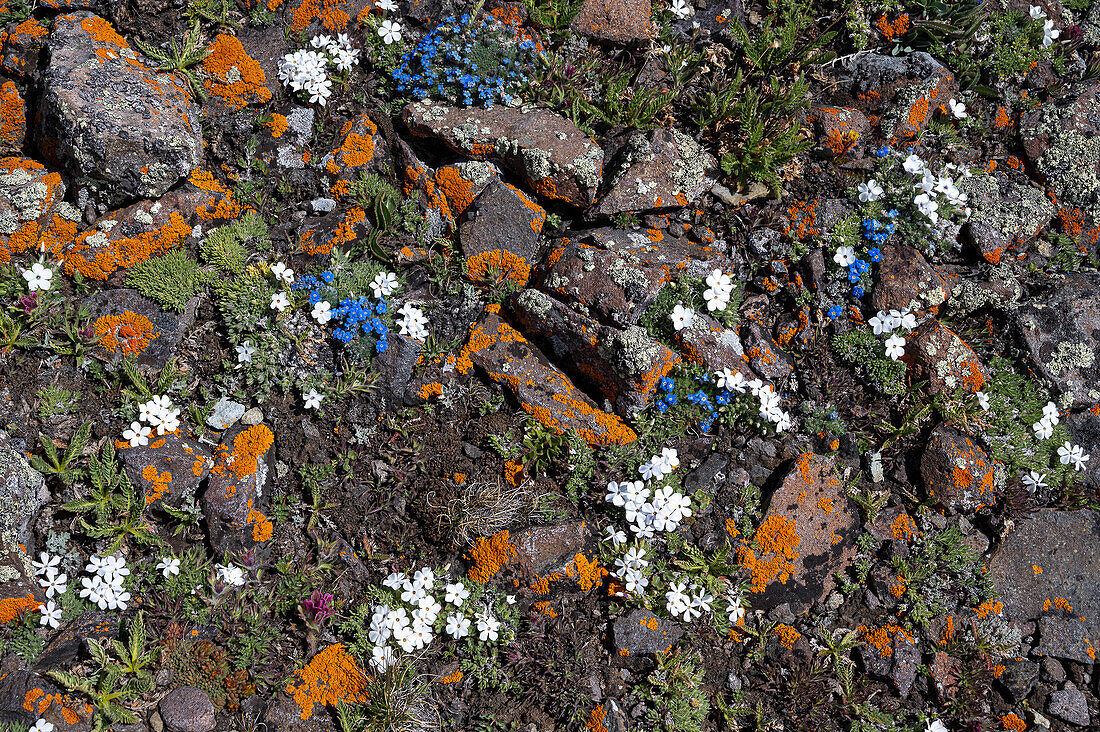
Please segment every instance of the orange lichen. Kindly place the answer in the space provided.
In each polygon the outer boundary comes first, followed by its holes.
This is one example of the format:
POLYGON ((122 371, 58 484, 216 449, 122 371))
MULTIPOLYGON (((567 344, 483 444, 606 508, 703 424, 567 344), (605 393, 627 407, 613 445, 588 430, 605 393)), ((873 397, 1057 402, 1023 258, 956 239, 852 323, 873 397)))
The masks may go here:
POLYGON ((580 553, 576 553, 572 565, 576 567, 576 576, 581 590, 586 592, 590 590, 606 576, 608 575, 608 571, 599 565, 598 561, 595 557, 589 560, 580 553))
POLYGON ((763 592, 770 583, 778 578, 783 585, 795 570, 793 562, 800 556, 796 549, 801 540, 793 520, 785 516, 776 514, 766 518, 757 531, 753 543, 758 549, 758 553, 747 545, 740 547, 737 553, 738 561, 751 572, 751 591, 755 593, 763 592))
POLYGON ((160 333, 155 331, 152 322, 145 316, 127 310, 119 315, 108 315, 97 318, 93 325, 95 335, 100 336, 99 345, 108 351, 121 353, 125 355, 140 355, 160 333))
POLYGON ((788 649, 792 649, 794 644, 803 636, 791 626, 782 623, 777 625, 774 632, 779 639, 781 644, 788 649))
POLYGON ((508 530, 504 530, 489 537, 480 537, 475 540, 467 558, 474 563, 468 573, 468 577, 473 580, 484 583, 494 576, 509 559, 516 557, 516 547, 510 543, 508 530))
POLYGON ((13 597, 0 600, 0 624, 7 624, 16 618, 19 614, 23 612, 37 609, 41 604, 34 597, 33 593, 29 593, 24 597, 13 597))
POLYGON ((870 628, 860 624, 857 629, 866 644, 877 649, 883 658, 891 657, 893 653, 893 646, 895 638, 899 636, 910 643, 914 643, 913 637, 897 624, 892 622, 878 628, 870 628))
MULTIPOLYGON (((258 468, 258 460, 274 442, 274 434, 266 425, 260 424, 251 426, 236 435, 233 440, 232 459, 227 467, 240 479, 253 475, 258 468)), ((226 451, 224 443, 218 449, 226 451)))
POLYGON ((999 615, 1002 614, 1004 606, 1002 602, 998 601, 986 601, 977 606, 974 610, 979 619, 984 619, 991 613, 995 615, 999 615))
POLYGON ((604 720, 606 716, 606 711, 601 703, 591 711, 586 722, 586 729, 590 732, 607 732, 607 728, 604 724, 604 720))
POLYGON ((504 467, 505 479, 512 485, 518 485, 521 479, 524 468, 523 463, 510 460, 506 460, 504 467))
POLYGON ((26 130, 26 117, 24 101, 15 84, 10 81, 5 81, 0 87, 0 143, 16 149, 22 147, 26 130))
POLYGON ((886 13, 882 15, 876 20, 876 25, 888 41, 903 35, 908 31, 910 24, 910 20, 909 16, 903 13, 892 21, 888 21, 886 13))
POLYGON ((1027 728, 1026 722, 1013 713, 1009 713, 1000 718, 1001 723, 1004 730, 1014 730, 1017 732, 1025 732, 1027 728))
POLYGON ((554 610, 549 601, 542 601, 534 603, 533 608, 535 611, 544 616, 553 618, 558 617, 558 613, 554 610))
POLYGON ((917 529, 914 521, 907 513, 902 512, 891 522, 890 526, 891 534, 895 540, 902 541, 907 541, 920 533, 917 529))
POLYGON ((272 113, 266 125, 269 130, 273 138, 280 138, 288 128, 289 124, 285 115, 277 113, 272 113))
POLYGON ((110 240, 96 247, 88 243, 92 236, 104 233, 96 230, 89 230, 79 235, 68 251, 64 266, 66 275, 78 271, 86 277, 98 280, 106 280, 108 276, 119 268, 129 268, 153 256, 181 246, 191 233, 192 229, 178 212, 172 211, 165 224, 156 230, 133 236, 110 240))
POLYGON ((366 677, 351 655, 345 652, 343 644, 338 643, 325 647, 304 667, 295 672, 296 682, 293 678, 285 688, 286 693, 292 696, 301 710, 300 718, 304 720, 312 718, 315 706, 334 706, 340 703, 362 703, 368 700, 365 690, 366 677))
POLYGON ((1001 664, 995 664, 993 668, 993 675, 995 679, 999 679, 1003 674, 1007 670, 1005 665, 1001 664))
POLYGON ((252 539, 256 542, 264 542, 270 539, 273 533, 273 526, 270 520, 261 512, 250 509, 247 516, 247 522, 252 525, 252 539))
POLYGON ((209 54, 202 62, 203 69, 209 77, 204 81, 204 88, 209 95, 222 99, 229 108, 235 112, 250 104, 265 103, 271 100, 271 92, 266 86, 266 76, 259 63, 247 54, 241 43, 235 36, 220 33, 208 47, 209 54))
POLYGON ((476 254, 467 258, 467 276, 473 281, 493 285, 501 284, 507 280, 511 280, 521 287, 528 282, 530 275, 530 267, 526 259, 507 250, 496 249, 476 254))
POLYGON ((431 382, 423 385, 417 392, 419 397, 425 400, 434 397, 438 397, 442 395, 442 384, 438 382, 431 382))
POLYGON ((463 677, 463 672, 456 669, 454 672, 448 675, 441 677, 440 681, 444 684, 449 684, 458 683, 463 677))
POLYGON ((999 106, 994 121, 994 126, 998 128, 1010 128, 1013 123, 1007 112, 1006 108, 1002 106, 999 106))
POLYGON ((372 161, 375 153, 374 135, 377 131, 377 126, 365 115, 359 118, 358 124, 366 130, 367 134, 362 134, 350 131, 354 123, 350 122, 346 124, 341 134, 345 135, 340 147, 334 150, 326 165, 326 170, 333 174, 337 174, 343 169, 367 165, 372 161))

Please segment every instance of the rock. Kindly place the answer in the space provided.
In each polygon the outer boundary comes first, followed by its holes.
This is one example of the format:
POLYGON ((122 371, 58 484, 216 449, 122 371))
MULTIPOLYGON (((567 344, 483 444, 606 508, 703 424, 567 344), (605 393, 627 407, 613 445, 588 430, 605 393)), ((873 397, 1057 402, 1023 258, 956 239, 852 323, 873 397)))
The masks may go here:
POLYGON ((941 703, 946 704, 951 702, 957 694, 963 669, 963 665, 961 661, 941 651, 935 651, 929 668, 935 689, 941 703))
POLYGON ((18 155, 22 150, 26 134, 26 106, 22 95, 14 83, 6 80, 0 87, 0 154, 7 155, 18 155))
POLYGON ((309 255, 328 256, 334 247, 346 247, 354 241, 364 239, 374 228, 364 209, 356 205, 325 214, 317 218, 310 218, 299 228, 298 235, 302 243, 299 251, 309 255))
POLYGON ((860 525, 857 511, 837 474, 833 458, 806 453, 798 458, 779 486, 768 499, 765 517, 754 538, 755 549, 743 544, 737 551, 738 560, 751 574, 752 603, 754 608, 768 609, 784 602, 797 603, 807 610, 817 602, 823 602, 836 585, 835 573, 844 571, 856 553, 854 541, 860 525))
POLYGON ((913 52, 901 57, 870 53, 858 57, 852 70, 854 95, 864 104, 864 111, 870 114, 880 115, 880 125, 883 137, 893 146, 919 135, 926 127, 936 109, 947 105, 950 98, 959 96, 958 85, 951 71, 926 52, 913 52))
POLYGON ((388 144, 369 114, 363 114, 344 124, 337 137, 340 141, 339 147, 321 159, 320 164, 328 173, 336 176, 339 181, 355 182, 361 174, 382 173, 387 170, 392 170, 393 163, 388 144))
POLYGON ((207 47, 208 54, 201 63, 204 90, 215 107, 235 113, 250 105, 265 104, 271 100, 273 94, 268 86, 267 75, 259 63, 248 54, 237 36, 219 33, 207 47))
POLYGON ((1028 243, 1041 233, 1055 215, 1055 207, 1038 187, 1021 185, 1010 180, 1006 175, 973 175, 958 181, 959 191, 968 195, 972 214, 967 224, 970 235, 982 257, 993 265, 999 263, 1004 252, 1014 245, 1028 243))
POLYGON ((659 269, 641 265, 632 255, 622 255, 596 247, 562 239, 562 245, 550 252, 547 271, 540 279, 539 287, 579 312, 608 325, 623 327, 636 324, 663 287, 665 277, 659 269))
POLYGON ((38 144, 46 159, 68 170, 78 186, 86 186, 108 205, 115 205, 132 198, 157 198, 198 166, 202 151, 202 130, 190 91, 176 76, 158 73, 144 63, 107 21, 85 11, 56 17, 46 49, 49 62, 43 74, 37 131, 38 144), (87 89, 95 89, 97 94, 86 94, 87 89))
POLYGON ((436 185, 436 173, 420 159, 410 145, 398 137, 394 142, 393 150, 395 167, 401 172, 403 190, 406 196, 411 196, 417 201, 418 207, 424 218, 426 229, 418 240, 425 245, 434 237, 445 235, 454 229, 455 221, 446 198, 436 185))
POLYGON ((729 457, 721 453, 715 452, 707 456, 706 460, 697 468, 689 473, 683 480, 683 488, 685 495, 690 496, 698 491, 702 491, 708 495, 713 496, 718 486, 724 483, 725 476, 724 472, 729 465, 729 457))
POLYGON ((879 264, 871 301, 875 309, 884 311, 908 309, 917 312, 942 305, 947 299, 949 291, 946 280, 933 265, 929 264, 922 254, 915 248, 903 245, 891 245, 882 248, 883 257, 879 264))
POLYGON ((462 216, 467 209, 491 181, 501 180, 501 172, 498 166, 488 161, 473 160, 457 162, 449 165, 440 166, 435 173, 435 186, 446 198, 450 212, 457 219, 462 216))
POLYGON ((1004 688, 1013 702, 1018 702, 1028 697, 1038 681, 1039 664, 1026 658, 1006 659, 1001 662, 1005 667, 1004 671, 996 681, 1004 688))
POLYGON ((42 246, 52 254, 59 252, 62 244, 76 233, 81 213, 72 205, 64 202, 66 188, 59 173, 49 171, 41 164, 31 159, 16 157, 0 158, 0 261, 9 261, 12 255, 38 251, 42 246))
POLYGON ((64 250, 65 261, 64 270, 69 276, 78 271, 85 277, 95 280, 106 280, 119 269, 126 269, 153 256, 184 246, 197 225, 202 229, 218 220, 240 216, 241 209, 221 184, 205 171, 199 171, 192 175, 188 183, 178 187, 156 201, 142 201, 112 212, 96 220, 95 226, 72 236, 64 250))
POLYGON ((471 363, 486 372, 490 379, 504 386, 526 412, 532 414, 547 426, 560 433, 569 428, 576 429, 583 439, 594 445, 625 444, 635 441, 638 437, 619 417, 600 410, 591 399, 578 390, 562 372, 550 364, 543 355, 530 346, 524 337, 492 311, 472 326, 464 353, 471 363))
POLYGON ((241 418, 241 423, 247 426, 252 426, 259 425, 263 420, 263 411, 258 407, 253 407, 245 411, 241 418))
POLYGON ((287 176, 288 180, 303 182, 315 180, 315 171, 311 166, 307 167, 307 160, 312 160, 312 156, 306 154, 311 141, 315 113, 313 107, 285 106, 273 112, 264 133, 260 133, 260 144, 257 153, 275 172, 287 176))
POLYGON ((212 732, 216 726, 214 706, 206 692, 194 687, 185 686, 173 690, 161 699, 157 706, 166 728, 170 732, 212 732))
POLYGON ((990 270, 987 281, 977 281, 966 279, 955 282, 951 294, 952 307, 962 314, 969 314, 984 308, 1006 311, 1012 310, 1024 293, 1023 289, 1006 260, 990 270))
POLYGON ((298 703, 283 690, 279 690, 270 701, 264 714, 263 723, 269 732, 336 732, 336 727, 329 715, 324 713, 319 709, 314 709, 308 714, 304 713, 298 703))
POLYGON ((400 333, 391 333, 387 340, 388 346, 384 352, 375 356, 374 363, 379 376, 378 386, 382 399, 388 410, 397 410, 404 402, 413 370, 422 352, 422 343, 400 333))
POLYGON ((468 277, 491 285, 507 277, 521 287, 527 284, 532 266, 537 263, 539 237, 546 217, 545 210, 515 187, 498 180, 493 180, 488 183, 466 211, 458 226, 459 238, 466 260, 468 277))
POLYGON ((125 356, 135 356, 139 365, 161 370, 177 353, 179 346, 193 324, 199 298, 192 298, 183 314, 165 312, 153 301, 130 289, 100 290, 84 301, 93 314, 92 326, 96 334, 102 335, 93 354, 105 361, 117 365, 125 356))
POLYGON ((1096 662, 1095 651, 1090 641, 1088 627, 1077 617, 1061 617, 1055 614, 1045 614, 1039 618, 1038 624, 1040 640, 1036 652, 1040 655, 1059 659, 1075 661, 1089 667, 1096 662))
POLYGON ((960 387, 972 393, 981 390, 987 379, 986 370, 971 347, 956 334, 945 326, 936 318, 924 322, 914 331, 906 337, 905 354, 902 358, 913 367, 914 380, 928 380, 930 391, 952 393, 960 387))
POLYGON ((706 313, 696 312, 691 325, 674 333, 674 342, 689 362, 701 364, 710 374, 727 368, 732 372, 741 372, 750 380, 755 376, 749 366, 742 342, 736 330, 728 329, 715 319, 706 313))
POLYGON ((792 359, 782 351, 761 323, 754 319, 749 319, 748 323, 742 326, 741 331, 746 359, 750 369, 767 382, 777 383, 789 377, 794 372, 792 359))
POLYGON ((0 429, 0 504, 5 508, 0 514, 0 546, 10 546, 16 544, 31 546, 32 538, 32 524, 36 515, 50 499, 50 493, 42 475, 32 468, 20 449, 16 449, 8 433, 0 429))
POLYGON ((1037 172, 1050 187, 1061 205, 1068 205, 1082 209, 1095 220, 1100 220, 1100 110, 1100 81, 1093 80, 1070 86, 1065 95, 1047 102, 1037 109, 1026 112, 1021 116, 1019 130, 1025 153, 1037 172))
POLYGON ((19 78, 31 77, 37 70, 41 51, 49 35, 49 30, 41 21, 32 17, 7 30, 0 32, 0 72, 19 78))
POLYGON ((509 304, 518 325, 527 336, 538 343, 560 363, 568 364, 566 371, 576 373, 594 384, 604 396, 611 400, 618 415, 626 417, 644 407, 657 385, 658 380, 672 369, 679 360, 678 356, 665 346, 651 339, 643 328, 634 325, 622 330, 600 324, 577 313, 539 290, 525 289, 509 300, 509 304))
POLYGON ((665 653, 671 650, 683 635, 683 630, 676 622, 659 618, 647 609, 635 608, 625 615, 616 619, 612 626, 613 642, 620 656, 627 657, 645 654, 665 653))
POLYGON ((0 719, 22 722, 25 726, 32 726, 40 717, 50 723, 54 732, 88 732, 95 709, 78 693, 66 693, 47 679, 29 670, 21 669, 0 675, 0 719))
POLYGON ((1015 323, 1027 350, 1031 364, 1044 377, 1051 380, 1061 393, 1071 395, 1075 409, 1100 402, 1100 365, 1095 357, 1100 347, 1097 335, 1100 330, 1100 273, 1080 273, 1067 275, 1061 285, 1043 299, 1023 304, 1017 311, 1015 323))
POLYGON ((983 449, 967 436, 941 423, 930 435, 921 458, 920 469, 929 496, 950 513, 960 512, 971 513, 980 506, 992 504, 995 499, 995 474, 993 461, 989 459, 983 449))
POLYGON ((825 157, 837 158, 859 159, 865 156, 867 149, 867 141, 870 137, 871 128, 866 116, 858 109, 843 107, 817 107, 811 111, 808 119, 814 126, 817 138, 817 148, 825 157))
POLYGON ((543 109, 525 107, 521 109, 496 106, 490 109, 459 109, 427 100, 410 103, 403 111, 403 121, 415 136, 437 138, 455 152, 477 159, 492 158, 525 179, 527 185, 541 196, 583 207, 592 204, 602 177, 604 157, 602 149, 567 119, 543 109))
POLYGON ((516 550, 515 558, 508 563, 518 568, 520 572, 526 576, 544 576, 562 568, 575 558, 578 553, 591 550, 593 542, 592 534, 584 521, 562 521, 549 526, 529 528, 515 534, 510 538, 516 550))
POLYGON ((259 509, 271 474, 273 455, 274 434, 266 425, 258 424, 252 426, 237 428, 223 434, 215 453, 208 486, 201 500, 211 545, 216 553, 224 551, 239 551, 267 541, 271 538, 273 525, 259 509))
POLYGON ((199 486, 209 473, 213 462, 210 452, 205 445, 196 439, 185 423, 174 432, 158 437, 154 432, 148 445, 132 447, 127 443, 118 450, 128 477, 134 487, 144 493, 145 503, 150 506, 164 504, 178 508, 190 500, 196 498, 199 486))
POLYGON ((587 37, 623 45, 654 39, 658 30, 651 19, 652 6, 645 0, 585 0, 579 11, 569 25, 570 29, 579 34, 587 37))
POLYGON ((87 639, 95 639, 105 643, 109 639, 117 637, 119 630, 119 613, 92 609, 84 612, 59 628, 54 634, 35 662, 34 669, 44 672, 52 668, 70 665, 85 647, 87 639))
POLYGON ((917 677, 922 661, 922 657, 919 643, 898 632, 894 639, 893 665, 890 674, 890 678, 901 697, 907 697, 917 677))
POLYGON ((641 212, 689 205, 714 184, 714 180, 706 173, 716 165, 712 156, 705 152, 695 140, 674 129, 658 128, 649 132, 636 132, 631 134, 610 167, 614 172, 605 179, 606 191, 594 209, 597 214, 608 216, 624 212, 641 212))
POLYGON ((1060 511, 1043 509, 1016 522, 1014 530, 1007 535, 990 559, 988 576, 1003 603, 1005 618, 1021 622, 1038 620, 1050 608, 1055 599, 1062 599, 1075 616, 1084 616, 1089 638, 1100 638, 1100 587, 1090 579, 1100 575, 1100 554, 1094 550, 1100 540, 1100 517, 1093 511, 1060 511))
MULTIPOLYGON (((1087 454, 1100 456, 1100 414, 1096 414, 1090 410, 1070 414, 1065 422, 1068 429, 1073 443, 1080 445, 1087 454)), ((1085 463, 1081 476, 1086 483, 1094 488, 1100 487, 1100 462, 1091 460, 1085 463)))
POLYGON ((215 404, 210 414, 206 420, 207 426, 217 430, 226 430, 242 418, 245 413, 246 409, 245 405, 241 404, 223 396, 215 404))
POLYGON ((662 229, 651 226, 642 230, 605 227, 576 232, 578 242, 589 244, 614 253, 636 265, 658 269, 663 272, 678 272, 680 276, 703 280, 717 267, 729 273, 738 270, 731 260, 707 244, 686 236, 676 236, 668 229, 662 229))
POLYGON ((1051 693, 1048 701, 1047 712, 1053 716, 1070 724, 1078 726, 1088 726, 1091 720, 1086 695, 1076 688, 1072 688, 1068 685, 1065 689, 1051 693))

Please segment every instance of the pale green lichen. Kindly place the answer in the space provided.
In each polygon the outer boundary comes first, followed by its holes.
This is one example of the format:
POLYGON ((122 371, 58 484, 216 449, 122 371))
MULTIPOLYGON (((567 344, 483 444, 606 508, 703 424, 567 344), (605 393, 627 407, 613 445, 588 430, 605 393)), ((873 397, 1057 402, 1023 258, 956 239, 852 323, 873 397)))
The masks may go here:
POLYGON ((1053 376, 1059 376, 1067 371, 1087 368, 1095 362, 1095 354, 1085 343, 1064 341, 1059 343, 1055 351, 1045 365, 1053 376))

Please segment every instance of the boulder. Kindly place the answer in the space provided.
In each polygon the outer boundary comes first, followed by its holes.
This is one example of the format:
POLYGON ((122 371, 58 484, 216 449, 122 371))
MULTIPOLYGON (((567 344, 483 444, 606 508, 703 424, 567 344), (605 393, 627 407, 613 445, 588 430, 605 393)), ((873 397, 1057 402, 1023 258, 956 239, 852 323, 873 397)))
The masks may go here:
POLYGON ((182 314, 164 311, 153 301, 130 289, 100 290, 85 300, 92 314, 92 329, 100 338, 93 353, 103 360, 117 365, 125 357, 134 355, 139 365, 162 369, 176 354, 179 346, 194 322, 198 299, 193 297, 182 314))
POLYGON ((239 551, 268 541, 272 534, 272 523, 259 509, 266 500, 264 493, 270 480, 274 451, 274 434, 266 424, 238 427, 223 434, 215 453, 208 486, 201 500, 211 545, 216 553, 224 551, 239 551))
POLYGON ((661 619, 649 610, 642 608, 635 608, 625 615, 619 617, 612 623, 612 633, 614 645, 620 657, 626 657, 669 652, 682 637, 684 632, 681 626, 674 621, 661 619))
POLYGON ((42 475, 32 468, 23 453, 23 440, 15 446, 7 432, 0 430, 0 504, 4 507, 0 515, 0 540, 6 545, 10 543, 30 546, 32 538, 32 524, 37 513, 49 500, 50 494, 42 475))
POLYGON ((992 504, 995 499, 995 473, 993 461, 986 455, 983 449, 967 436, 941 423, 930 435, 921 458, 920 469, 929 496, 949 512, 971 513, 982 506, 992 504))
POLYGON ((210 472, 212 457, 208 448, 194 437, 188 426, 184 424, 174 432, 159 436, 152 434, 148 445, 132 447, 127 444, 119 450, 128 477, 134 487, 144 493, 145 503, 150 506, 159 506, 163 503, 178 508, 186 502, 196 498, 200 484, 210 472))
POLYGON ((959 96, 958 84, 950 70, 926 52, 913 52, 902 56, 894 56, 877 53, 870 53, 857 57, 852 70, 853 85, 852 92, 863 104, 863 111, 878 116, 882 135, 892 146, 917 137, 926 128, 937 108, 946 108, 950 98, 959 96))
POLYGON ((490 181, 467 208, 458 226, 459 240, 466 259, 468 276, 477 281, 492 285, 505 278, 511 280, 521 287, 527 284, 531 268, 538 262, 539 238, 546 216, 545 210, 512 185, 495 179, 490 181))
POLYGON ((1014 245, 1025 244, 1033 240, 1050 222, 1056 213, 1055 207, 1039 188, 1013 182, 1007 176, 994 174, 967 177, 958 182, 959 191, 967 194, 972 212, 967 224, 970 235, 981 256, 991 264, 999 263, 1004 252, 1014 245))
POLYGON ((878 264, 878 270, 871 296, 872 307, 884 311, 908 309, 915 312, 942 305, 946 300, 950 291, 945 278, 917 249, 904 245, 890 245, 882 249, 882 259, 878 264))
POLYGON ((185 686, 173 690, 160 700, 157 707, 166 728, 170 732, 211 732, 216 728, 215 710, 210 698, 206 692, 194 687, 185 686))
POLYGON ((930 391, 952 393, 957 389, 962 388, 971 393, 981 390, 987 379, 985 367, 980 363, 977 355, 969 345, 937 319, 933 318, 924 322, 914 331, 906 337, 905 354, 902 358, 911 365, 915 380, 927 380, 930 391))
POLYGON ((583 36, 622 45, 627 45, 656 38, 657 28, 651 19, 652 7, 648 0, 586 0, 570 24, 570 29, 583 36))

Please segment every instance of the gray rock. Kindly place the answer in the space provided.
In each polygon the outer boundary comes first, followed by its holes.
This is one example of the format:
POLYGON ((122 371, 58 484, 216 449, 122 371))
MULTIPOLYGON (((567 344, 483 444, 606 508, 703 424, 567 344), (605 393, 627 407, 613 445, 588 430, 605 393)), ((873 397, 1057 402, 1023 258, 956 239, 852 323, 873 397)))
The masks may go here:
POLYGON ((119 630, 119 613, 94 609, 85 612, 60 627, 55 633, 34 664, 34 669, 44 672, 50 669, 69 665, 85 647, 88 639, 96 639, 106 643, 107 639, 116 638, 119 630))
POLYGON ((689 205, 715 182, 708 174, 717 162, 691 138, 678 131, 659 128, 649 132, 632 133, 616 157, 606 190, 594 211, 607 217, 622 212, 641 212, 689 205))
POLYGON ((196 496, 200 484, 209 473, 212 463, 211 454, 207 447, 196 439, 187 425, 183 425, 174 432, 160 437, 152 436, 149 445, 133 447, 126 446, 118 450, 128 477, 135 488, 144 494, 147 506, 160 505, 161 501, 177 508, 196 496))
POLYGON ((620 656, 635 656, 643 654, 664 653, 672 649, 683 635, 683 629, 673 621, 659 618, 647 609, 637 608, 616 619, 612 626, 614 644, 620 656))
POLYGON ((857 58, 852 69, 853 93, 863 102, 865 112, 880 116, 882 135, 891 145, 915 137, 926 128, 936 107, 947 104, 949 99, 958 96, 958 85, 949 69, 926 52, 914 52, 901 57, 870 52, 857 58))
POLYGON ((464 213, 458 225, 459 238, 463 253, 467 258, 471 275, 482 277, 484 266, 477 266, 477 255, 487 256, 494 252, 506 252, 523 261, 516 271, 510 271, 506 262, 494 263, 499 272, 497 276, 508 277, 525 284, 529 269, 537 263, 539 237, 545 218, 545 210, 516 188, 500 180, 491 180, 464 213))
POLYGON ((31 525, 39 510, 48 502, 50 495, 42 475, 33 469, 20 451, 14 448, 7 432, 0 430, 0 504, 4 509, 0 514, 0 541, 4 544, 16 544, 31 545, 31 525))
POLYGON ((199 298, 191 298, 182 314, 166 312, 155 302, 139 294, 137 290, 127 289, 111 289, 98 291, 83 302, 91 309, 93 325, 100 323, 117 347, 113 349, 106 347, 107 337, 100 341, 94 352, 99 358, 116 365, 129 353, 135 353, 138 364, 160 370, 177 354, 178 348, 194 322, 199 298), (143 323, 146 329, 151 325, 151 330, 141 332, 141 338, 148 341, 143 347, 140 339, 129 335, 134 329, 133 322, 143 323), (110 316, 124 316, 116 325, 110 325, 110 316))
POLYGON ((645 0, 586 0, 570 24, 570 29, 581 35, 618 44, 626 45, 654 38, 656 34, 656 27, 651 20, 652 6, 645 0))
POLYGON ((384 403, 389 410, 394 410, 403 405, 407 392, 413 369, 422 351, 422 346, 417 340, 395 333, 389 336, 387 349, 382 353, 377 355, 374 360, 379 376, 379 389, 384 403))
POLYGON ((1042 617, 1047 603, 1053 598, 1064 598, 1073 609, 1073 615, 1084 616, 1089 638, 1100 638, 1100 588, 1094 580, 1100 575, 1100 552, 1095 551, 1100 542, 1100 516, 1089 510, 1072 511, 1040 510, 1017 522, 1013 531, 1007 535, 990 559, 988 577, 1004 602, 1006 618, 1018 621, 1035 621, 1042 617))
POLYGON ((231 400, 227 397, 222 397, 215 405, 206 420, 207 426, 217 430, 222 430, 230 428, 243 417, 246 411, 245 405, 239 403, 231 400))
POLYGON ((516 549, 516 557, 508 563, 515 566, 525 576, 543 576, 552 574, 556 570, 563 569, 577 554, 592 549, 593 537, 585 521, 562 521, 548 526, 529 528, 514 534, 511 539, 516 549))
POLYGON ((890 677, 900 695, 904 698, 908 695, 917 677, 922 660, 920 645, 899 633, 896 633, 894 641, 893 666, 890 673, 890 677))
POLYGON ((1066 660, 1072 660, 1090 667, 1096 659, 1088 653, 1093 650, 1086 625, 1078 617, 1064 617, 1054 614, 1044 614, 1038 621, 1040 640, 1037 650, 1040 655, 1066 660))
POLYGON ((724 482, 718 475, 723 475, 729 464, 729 458, 725 454, 715 452, 710 454, 702 464, 686 476, 683 481, 683 487, 685 494, 689 495, 701 490, 708 495, 713 495, 717 486, 724 482))
POLYGON ((1078 726, 1084 726, 1089 725, 1091 719, 1085 694, 1076 688, 1071 688, 1067 685, 1066 689, 1054 692, 1050 695, 1047 708, 1049 714, 1070 724, 1078 726))
POLYGON ((263 411, 258 407, 253 407, 244 412, 240 419, 241 423, 247 426, 252 426, 260 424, 263 420, 263 411))
POLYGON ((1028 697, 1034 688, 1038 680, 1039 664, 1031 660, 1025 658, 1020 660, 1008 659, 1001 662, 1005 665, 1005 670, 997 680, 998 684, 1004 688, 1014 702, 1018 702, 1028 697))
POLYGON ((1067 676, 1064 666, 1057 659, 1047 657, 1042 659, 1039 665, 1041 677, 1044 681, 1058 683, 1066 680, 1067 676))
POLYGON ((1041 300, 1026 303, 1017 310, 1015 325, 1026 347, 1030 362, 1041 375, 1051 380, 1062 393, 1071 395, 1076 409, 1100 402, 1100 364, 1095 356, 1100 350, 1100 274, 1094 273, 1068 274, 1061 285, 1041 300))
POLYGON ((994 464, 979 446, 968 436, 941 423, 930 435, 921 458, 920 469, 928 495, 949 512, 967 512, 975 510, 982 503, 990 504, 994 499, 994 464))
POLYGON ((159 197, 198 166, 202 151, 202 131, 197 108, 186 85, 173 75, 159 73, 145 64, 105 20, 85 11, 56 17, 46 49, 49 60, 42 78, 42 93, 39 103, 38 146, 49 159, 66 168, 78 184, 90 188, 106 205, 116 205, 127 199, 159 197))
POLYGON ((883 248, 872 296, 872 305, 875 309, 888 311, 892 309, 900 310, 906 308, 917 311, 941 305, 946 301, 949 290, 945 278, 917 249, 903 245, 892 245, 883 248))
POLYGON ((1003 174, 982 175, 963 178, 958 184, 959 191, 968 195, 972 214, 967 223, 968 230, 980 254, 990 263, 997 264, 1006 250, 1014 244, 1028 242, 1035 238, 1049 223, 1055 214, 1055 207, 1038 187, 1020 185, 1003 174))
POLYGON ((261 505, 267 502, 264 493, 270 480, 274 451, 274 434, 265 424, 236 428, 224 433, 215 453, 207 488, 202 497, 202 506, 211 545, 216 553, 246 549, 270 539, 271 524, 261 512, 261 505))
POLYGON ((27 158, 12 157, 0 160, 0 245, 13 254, 33 250, 37 245, 40 234, 50 228, 56 215, 60 215, 60 220, 68 226, 76 225, 81 216, 74 206, 64 203, 66 187, 59 172, 46 169, 42 164, 27 158))
POLYGON ((171 732, 212 732, 216 725, 214 707, 207 693, 197 688, 185 686, 174 690, 159 701, 158 708, 166 728, 171 732))

